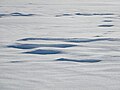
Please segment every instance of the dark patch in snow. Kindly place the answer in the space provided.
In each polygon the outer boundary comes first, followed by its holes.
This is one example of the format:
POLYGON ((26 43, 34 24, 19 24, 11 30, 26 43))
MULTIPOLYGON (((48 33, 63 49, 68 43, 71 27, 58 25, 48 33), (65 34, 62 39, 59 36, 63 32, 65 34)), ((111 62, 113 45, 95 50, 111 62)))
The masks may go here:
POLYGON ((62 41, 66 39, 63 38, 22 38, 24 39, 20 39, 16 41, 23 41, 36 40, 41 40, 54 41, 62 41))
POLYGON ((99 25, 99 27, 113 27, 115 25, 99 25))
POLYGON ((16 12, 15 13, 5 14, 1 14, 0 12, 0 17, 7 16, 32 16, 36 14, 34 14, 22 13, 16 12))
POLYGON ((79 15, 86 16, 92 16, 93 14, 81 13, 75 13, 75 15, 79 15))
POLYGON ((52 47, 63 48, 67 48, 76 46, 78 45, 68 44, 41 44, 40 47, 52 47))
POLYGON ((113 19, 115 17, 107 16, 109 17, 105 17, 103 18, 113 19))
MULTIPOLYGON (((82 13, 78 12, 73 15, 82 16, 102 16, 111 15, 115 15, 112 13, 82 13)), ((65 16, 72 16, 72 14, 68 13, 63 13, 65 14, 57 15, 56 16, 56 17, 65 16)))
POLYGON ((56 61, 65 61, 72 62, 76 62, 89 63, 93 63, 100 62, 102 60, 90 59, 86 59, 80 60, 72 59, 60 58, 55 60, 56 61))
POLYGON ((14 45, 9 45, 6 47, 12 48, 25 49, 31 49, 39 47, 39 45, 35 44, 16 44, 14 45))
POLYGON ((5 17, 3 16, 7 16, 9 15, 5 14, 0 13, 0 18, 5 17))
POLYGON ((40 40, 53 41, 63 41, 69 38, 22 38, 24 39, 20 39, 16 41, 23 41, 36 40, 40 40))
POLYGON ((25 39, 21 39, 17 41, 23 41, 36 40, 41 40, 54 41, 61 41, 68 42, 81 43, 93 42, 98 41, 115 41, 119 39, 109 38, 96 38, 92 39, 86 38, 23 38, 25 39))
POLYGON ((7 63, 24 63, 26 61, 10 61, 7 63))
POLYGON ((111 20, 105 20, 102 22, 114 22, 111 20))
POLYGON ((103 37, 99 35, 95 35, 97 36, 93 36, 96 37, 103 37))
POLYGON ((115 15, 112 13, 93 13, 93 15, 115 15))
POLYGON ((71 15, 73 14, 65 13, 61 16, 73 16, 71 15))
POLYGON ((88 16, 98 15, 98 16, 111 15, 115 15, 112 13, 81 13, 77 12, 79 13, 75 13, 75 15, 88 16))
POLYGON ((1 18, 3 16, 6 16, 6 14, 0 14, 1 18))
POLYGON ((33 16, 35 14, 27 14, 16 12, 14 13, 9 14, 12 16, 33 16))
POLYGON ((28 52, 23 52, 26 54, 39 54, 43 55, 52 54, 59 54, 63 52, 56 50, 47 50, 39 49, 37 50, 36 50, 28 52))
POLYGON ((68 44, 16 44, 14 45, 9 45, 6 47, 12 48, 25 49, 31 49, 41 47, 50 47, 63 48, 67 48, 76 46, 78 45, 68 44))
POLYGON ((112 39, 108 38, 100 38, 96 39, 74 39, 66 40, 66 42, 70 42, 79 43, 85 43, 89 42, 102 41, 110 41, 112 39))
POLYGON ((67 16, 71 16, 73 15, 69 13, 65 13, 61 15, 56 15, 56 17, 67 16))
POLYGON ((55 17, 61 17, 63 15, 55 15, 55 17))

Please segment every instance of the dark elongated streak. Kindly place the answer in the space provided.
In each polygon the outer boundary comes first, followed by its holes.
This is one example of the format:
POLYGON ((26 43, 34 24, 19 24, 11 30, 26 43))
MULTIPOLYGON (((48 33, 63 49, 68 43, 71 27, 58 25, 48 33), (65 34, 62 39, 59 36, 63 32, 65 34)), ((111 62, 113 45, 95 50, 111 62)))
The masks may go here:
POLYGON ((85 43, 99 41, 115 41, 120 39, 110 38, 96 38, 92 39, 86 38, 24 38, 17 41, 23 41, 36 40, 40 40, 53 41, 59 41, 68 42, 81 43, 85 43))
POLYGON ((56 50, 47 50, 39 49, 37 50, 26 52, 23 53, 28 54, 39 54, 43 55, 52 54, 59 54, 63 52, 56 50))
POLYGON ((90 59, 86 59, 80 60, 72 59, 60 58, 55 60, 56 61, 61 61, 74 62, 78 62, 89 63, 93 63, 100 62, 102 60, 90 59))
POLYGON ((16 44, 14 45, 8 45, 7 47, 11 48, 24 49, 31 49, 41 47, 52 47, 61 48, 65 48, 74 47, 78 45, 70 44, 16 44))
POLYGON ((25 49, 31 49, 39 47, 39 45, 37 44, 16 44, 14 45, 9 45, 6 47, 12 48, 25 49))
POLYGON ((113 27, 115 25, 99 25, 99 27, 113 27))

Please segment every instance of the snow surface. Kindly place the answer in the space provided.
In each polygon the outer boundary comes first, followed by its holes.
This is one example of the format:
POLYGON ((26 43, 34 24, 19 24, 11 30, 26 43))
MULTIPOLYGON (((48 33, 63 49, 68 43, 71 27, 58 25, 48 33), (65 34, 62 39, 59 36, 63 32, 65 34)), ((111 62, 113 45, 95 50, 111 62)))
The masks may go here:
POLYGON ((0 0, 0 90, 120 90, 120 10, 120 0, 0 0))

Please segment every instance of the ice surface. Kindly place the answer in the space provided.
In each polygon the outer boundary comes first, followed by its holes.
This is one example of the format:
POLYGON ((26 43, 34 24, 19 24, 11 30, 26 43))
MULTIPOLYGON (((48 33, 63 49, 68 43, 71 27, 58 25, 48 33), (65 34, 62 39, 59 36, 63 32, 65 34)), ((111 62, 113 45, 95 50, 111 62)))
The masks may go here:
POLYGON ((120 90, 120 10, 119 12, 120 4, 120 0, 0 0, 0 90, 120 90))

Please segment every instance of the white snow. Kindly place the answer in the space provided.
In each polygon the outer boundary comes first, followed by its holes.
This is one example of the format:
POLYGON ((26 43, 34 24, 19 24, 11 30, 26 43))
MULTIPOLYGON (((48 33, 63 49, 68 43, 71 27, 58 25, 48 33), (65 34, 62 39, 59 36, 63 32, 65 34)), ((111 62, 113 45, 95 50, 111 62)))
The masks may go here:
POLYGON ((0 0, 0 90, 120 90, 120 29, 120 0, 0 0))

